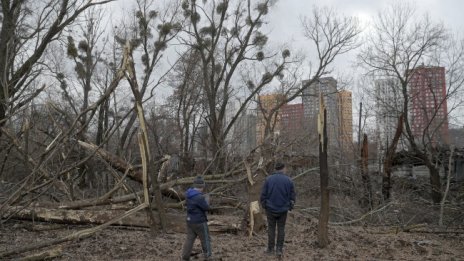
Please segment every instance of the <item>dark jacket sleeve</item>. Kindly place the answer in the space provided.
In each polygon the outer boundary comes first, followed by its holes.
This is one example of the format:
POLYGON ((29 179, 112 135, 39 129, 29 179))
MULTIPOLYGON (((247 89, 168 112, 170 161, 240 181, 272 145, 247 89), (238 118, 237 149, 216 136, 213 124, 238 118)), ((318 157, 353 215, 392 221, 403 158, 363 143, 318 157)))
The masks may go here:
POLYGON ((208 211, 210 208, 210 207, 205 198, 202 194, 197 201, 197 204, 200 209, 204 211, 208 211))
POLYGON ((268 183, 267 185, 267 180, 266 180, 263 185, 261 192, 260 199, 261 206, 265 209, 266 207, 267 191, 268 183))
POLYGON ((294 189, 294 184, 291 180, 290 191, 290 198, 293 203, 295 203, 296 198, 295 187, 294 189))

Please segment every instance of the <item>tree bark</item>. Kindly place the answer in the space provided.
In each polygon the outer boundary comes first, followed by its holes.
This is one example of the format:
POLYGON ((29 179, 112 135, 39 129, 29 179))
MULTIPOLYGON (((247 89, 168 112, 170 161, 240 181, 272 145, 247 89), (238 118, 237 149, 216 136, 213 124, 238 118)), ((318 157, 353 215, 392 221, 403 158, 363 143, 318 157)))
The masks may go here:
POLYGON ((363 134, 363 142, 361 150, 361 174, 364 192, 363 199, 362 197, 361 204, 364 207, 368 205, 369 209, 373 209, 372 193, 372 189, 368 168, 368 139, 367 134, 363 134))
POLYGON ((450 152, 447 169, 446 167, 445 169, 446 179, 446 185, 445 189, 444 194, 441 201, 440 207, 439 222, 438 221, 439 226, 443 226, 444 207, 445 207, 446 198, 449 192, 450 187, 451 173, 453 168, 453 162, 454 146, 452 146, 450 152))
POLYGON ((439 173, 439 169, 437 167, 428 165, 428 166, 430 173, 431 194, 432 199, 434 203, 440 203, 442 198, 441 187, 441 182, 439 173))
POLYGON ((319 219, 318 230, 318 243, 321 248, 325 248, 329 244, 328 233, 329 209, 329 197, 328 178, 329 174, 327 158, 327 145, 328 141, 326 120, 327 118, 326 114, 326 110, 324 107, 323 112, 323 119, 322 134, 319 134, 319 157, 320 177, 321 199, 321 206, 319 219))
MULTIPOLYGON (((80 210, 58 209, 35 207, 12 206, 5 212, 4 216, 12 215, 10 217, 17 219, 32 220, 56 223, 77 224, 103 224, 109 221, 113 218, 124 213, 126 211, 118 210, 80 210)), ((150 227, 150 223, 146 216, 141 212, 139 212, 113 223, 115 225, 145 227, 150 227)), ((170 227, 176 231, 180 232, 184 230, 185 221, 182 216, 171 215, 169 218, 170 222, 170 227)), ((159 219, 155 219, 158 226, 160 224, 159 219)))
POLYGON ((384 162, 384 171, 382 181, 382 192, 383 198, 384 200, 388 200, 390 198, 391 180, 392 162, 395 151, 400 137, 402 133, 403 127, 403 114, 401 114, 398 120, 397 127, 394 137, 391 144, 390 145, 387 149, 386 156, 384 162))
MULTIPOLYGON (((145 118, 142 98, 142 94, 140 91, 135 71, 134 61, 132 55, 132 47, 129 41, 127 41, 126 46, 130 50, 127 54, 128 57, 126 66, 127 72, 126 76, 135 99, 135 108, 140 125, 139 142, 143 166, 142 172, 145 181, 148 181, 148 174, 150 169, 152 169, 151 163, 153 160, 150 151, 148 137, 148 131, 145 118)), ((155 177, 151 179, 155 195, 155 199, 159 212, 159 217, 161 221, 161 228, 164 233, 166 227, 166 221, 164 208, 161 196, 160 188, 155 177)), ((148 194, 149 188, 148 182, 144 184, 144 192, 145 202, 150 205, 150 199, 148 194)), ((149 213, 149 217, 153 214, 149 213)))
MULTIPOLYGON (((242 226, 243 228, 247 227, 248 235, 251 236, 254 232, 258 232, 265 228, 266 225, 264 217, 264 209, 260 207, 259 203, 261 192, 262 187, 264 183, 266 177, 260 173, 254 180, 251 173, 251 166, 245 162, 245 165, 248 177, 247 182, 248 202, 246 210, 244 214, 244 223, 242 226), (258 203, 252 203, 256 201, 258 203), (256 206, 259 208, 256 210, 256 206)), ((257 171, 262 172, 258 169, 257 171)))
POLYGON ((140 183, 144 182, 143 181, 143 174, 141 170, 137 169, 133 166, 121 158, 111 153, 106 150, 95 145, 87 142, 81 141, 77 141, 80 146, 93 153, 94 152, 111 165, 111 167, 123 173, 127 171, 129 178, 140 183))
MULTIPOLYGON (((11 250, 0 252, 0 259, 4 258, 4 257, 12 255, 42 248, 49 246, 58 244, 76 239, 81 239, 86 238, 103 229, 111 225, 116 223, 121 220, 147 207, 147 204, 144 203, 130 210, 125 212, 118 216, 99 226, 86 229, 76 232, 64 237, 55 239, 48 241, 42 241, 35 244, 30 245, 21 247, 11 250)), ((24 212, 25 208, 23 207, 19 207, 19 212, 18 210, 17 210, 10 214, 18 214, 22 209, 24 212)), ((34 216, 34 211, 32 211, 32 216, 34 216)))
MULTIPOLYGON (((6 216, 10 215, 16 219, 41 221, 54 223, 77 224, 104 224, 127 212, 122 210, 76 210, 54 209, 39 207, 10 206, 4 215, 6 216)), ((215 232, 221 232, 232 231, 237 232, 239 228, 238 220, 235 216, 230 218, 222 216, 209 216, 208 224, 211 225, 210 231, 215 232)), ((128 226, 143 227, 150 228, 150 223, 145 214, 141 212, 137 212, 111 223, 113 225, 128 226)), ((166 224, 169 231, 180 233, 185 233, 185 218, 184 214, 166 214, 166 224)), ((160 220, 155 218, 156 224, 160 227, 160 220)))

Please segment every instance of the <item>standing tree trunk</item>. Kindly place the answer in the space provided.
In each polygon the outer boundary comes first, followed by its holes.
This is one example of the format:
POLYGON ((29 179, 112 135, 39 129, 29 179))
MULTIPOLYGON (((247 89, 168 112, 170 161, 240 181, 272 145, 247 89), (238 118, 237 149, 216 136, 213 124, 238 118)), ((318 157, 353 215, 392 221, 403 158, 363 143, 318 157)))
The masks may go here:
MULTIPOLYGON (((149 149, 148 134, 142 102, 142 96, 138 84, 132 54, 132 47, 128 41, 125 48, 128 49, 126 69, 127 80, 128 80, 135 99, 135 104, 136 114, 140 123, 140 129, 141 133, 139 133, 139 146, 141 150, 144 177, 148 176, 149 171, 153 171, 152 165, 153 161, 149 149)), ((166 221, 164 208, 161 196, 160 188, 155 175, 152 175, 152 179, 155 196, 155 201, 158 207, 161 226, 162 231, 164 232, 166 228, 166 221)), ((149 184, 144 184, 145 198, 146 202, 151 206, 149 197, 148 196, 149 184)), ((150 218, 152 217, 151 208, 148 208, 150 218)))
POLYGON ((445 168, 445 173, 447 176, 446 181, 446 185, 445 189, 444 194, 441 201, 440 208, 439 223, 438 221, 439 226, 443 226, 444 206, 445 206, 446 198, 449 192, 450 187, 451 173, 453 168, 453 162, 454 146, 452 146, 450 152, 447 168, 445 168))
POLYGON ((325 106, 323 104, 322 94, 320 98, 321 109, 319 113, 319 129, 319 158, 320 176, 321 198, 321 204, 319 220, 318 229, 318 243, 321 248, 325 248, 329 244, 328 233, 329 209, 329 200, 328 177, 329 173, 328 169, 327 154, 327 145, 328 141, 327 134, 326 117, 327 119, 325 106))
POLYGON ((430 174, 431 194, 432 199, 434 203, 440 203, 442 198, 441 186, 441 182, 439 173, 439 169, 433 164, 426 164, 429 170, 430 174))
POLYGON ((372 190, 370 178, 368 168, 368 139, 367 134, 363 134, 363 142, 361 150, 361 174, 364 191, 364 193, 363 197, 361 201, 361 204, 363 207, 368 206, 370 210, 371 209, 373 208, 372 195, 372 190))
POLYGON ((398 120, 397 127, 394 137, 391 144, 390 145, 387 149, 386 156, 384 162, 384 171, 382 181, 382 191, 383 199, 387 201, 390 197, 391 181, 391 173, 393 156, 396 150, 397 145, 403 129, 403 114, 401 114, 398 120))

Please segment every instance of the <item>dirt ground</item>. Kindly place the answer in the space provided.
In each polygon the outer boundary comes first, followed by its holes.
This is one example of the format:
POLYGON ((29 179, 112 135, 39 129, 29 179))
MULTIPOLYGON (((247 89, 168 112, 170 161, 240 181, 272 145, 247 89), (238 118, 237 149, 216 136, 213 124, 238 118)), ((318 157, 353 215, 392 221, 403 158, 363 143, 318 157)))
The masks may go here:
MULTIPOLYGON (((325 249, 320 249, 317 245, 317 220, 303 217, 301 213, 294 211, 289 213, 287 225, 285 247, 283 260, 464 260, 464 234, 450 231, 443 233, 425 233, 434 229, 425 227, 422 232, 397 232, 394 227, 330 226, 329 231, 330 245, 325 249)), ((148 229, 111 227, 96 234, 89 238, 62 244, 62 255, 54 260, 180 260, 180 254, 186 234, 178 233, 170 233, 153 236, 148 229)), ((87 226, 74 226, 39 223, 34 223, 26 221, 9 221, 0 228, 0 252, 40 241, 49 240, 64 236, 81 229, 87 226)), ((264 255, 267 237, 265 230, 250 238, 241 234, 212 234, 212 243, 214 260, 265 260, 274 259, 264 255)), ((196 254, 191 260, 201 260, 199 240, 193 249, 196 254)), ((33 254, 29 252, 13 258, 33 254)))
MULTIPOLYGON (((456 183, 451 187, 443 217, 443 227, 437 227, 440 214, 440 206, 431 203, 429 199, 428 178, 413 180, 396 178, 393 184, 394 188, 391 203, 375 201, 376 210, 366 217, 368 210, 359 206, 359 183, 354 183, 355 179, 343 173, 334 177, 331 198, 330 222, 344 222, 356 220, 364 216, 362 221, 348 225, 329 225, 329 238, 331 242, 327 248, 322 249, 317 246, 317 220, 320 201, 317 175, 305 176, 296 183, 298 199, 296 209, 289 213, 286 230, 286 237, 283 260, 464 260, 464 214, 463 210, 464 186, 456 183), (414 225, 420 225, 411 230, 414 225)), ((61 244, 61 254, 54 260, 180 260, 181 250, 186 234, 172 232, 154 235, 149 229, 137 227, 110 227, 87 238, 68 242, 61 244)), ((63 237, 92 226, 88 225, 70 225, 12 220, 0 224, 0 253, 39 242, 47 241, 63 237)), ((278 260, 264 254, 267 240, 267 231, 263 230, 249 239, 242 231, 237 234, 228 233, 212 234, 212 244, 214 260, 244 261, 249 260, 278 260)), ((244 212, 234 210, 216 215, 209 214, 210 220, 226 220, 237 225, 242 221, 244 212)), ((376 198, 380 198, 381 176, 373 180, 376 198)), ((49 250, 47 248, 8 257, 17 260, 22 257, 49 250)), ((200 252, 201 248, 197 239, 192 260, 202 260, 200 252)), ((239 188, 233 188, 237 195, 247 195, 239 188)), ((178 210, 179 215, 185 215, 183 211, 178 210)))

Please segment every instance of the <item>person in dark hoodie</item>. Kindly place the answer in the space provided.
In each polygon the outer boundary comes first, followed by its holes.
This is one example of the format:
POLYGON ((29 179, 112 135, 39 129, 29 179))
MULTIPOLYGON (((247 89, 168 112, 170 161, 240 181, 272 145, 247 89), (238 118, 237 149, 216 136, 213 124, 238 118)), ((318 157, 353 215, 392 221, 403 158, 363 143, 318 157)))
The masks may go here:
POLYGON ((193 180, 193 186, 187 190, 185 194, 186 198, 187 216, 187 237, 183 247, 182 256, 182 260, 190 260, 190 256, 195 239, 199 236, 202 248, 205 259, 206 260, 210 259, 212 254, 211 250, 210 237, 208 228, 206 211, 210 210, 209 203, 209 196, 203 193, 205 186, 204 180, 199 176, 193 180))
POLYGON ((285 236, 285 227, 287 215, 287 212, 293 209, 295 201, 295 193, 293 181, 285 174, 286 170, 284 163, 275 163, 275 172, 266 178, 265 182, 261 191, 260 202, 262 206, 266 211, 268 227, 268 245, 265 253, 270 255, 274 253, 274 248, 277 256, 281 257, 283 253, 283 247, 285 236), (277 227, 277 243, 275 240, 275 235, 276 225, 277 227))

